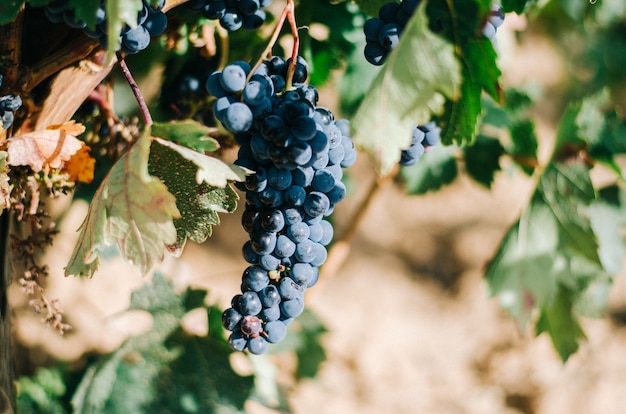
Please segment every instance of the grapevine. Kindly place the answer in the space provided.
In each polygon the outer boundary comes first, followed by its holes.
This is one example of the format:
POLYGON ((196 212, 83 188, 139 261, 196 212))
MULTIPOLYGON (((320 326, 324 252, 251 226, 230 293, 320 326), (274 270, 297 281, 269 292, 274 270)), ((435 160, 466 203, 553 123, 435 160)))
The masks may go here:
MULTIPOLYGON (((487 0, 276 0, 17 0, 0 4, 0 247, 3 253, 0 292, 0 405, 25 412, 247 412, 250 400, 288 413, 281 376, 268 369, 277 353, 290 355, 294 381, 317 375, 325 358, 337 360, 321 337, 328 332, 311 299, 324 283, 335 283, 359 237, 375 234, 370 251, 396 256, 409 273, 439 271, 440 264, 422 263, 429 250, 455 256, 456 244, 426 248, 404 241, 385 246, 388 229, 379 232, 369 209, 398 198, 384 197, 394 191, 427 207, 383 213, 376 220, 400 220, 406 231, 420 231, 406 218, 428 210, 428 201, 417 196, 451 185, 460 178, 486 192, 510 177, 522 177, 524 194, 504 225, 500 245, 480 263, 489 292, 518 324, 519 331, 549 336, 557 355, 565 362, 585 343, 585 318, 606 313, 610 285, 622 270, 624 254, 624 130, 623 30, 626 12, 608 2, 579 5, 512 0, 500 4, 487 0), (12 367, 29 346, 49 352, 45 338, 22 343, 11 324, 34 317, 65 341, 84 335, 83 314, 57 296, 55 275, 97 277, 116 257, 131 264, 149 280, 129 295, 128 310, 150 314, 152 325, 111 350, 96 344, 75 356, 80 363, 50 367, 63 373, 57 388, 31 371, 36 360, 12 367), (532 87, 508 84, 517 77, 503 72, 528 24, 545 25, 546 20, 555 26, 541 33, 572 54, 550 70, 563 78, 552 83, 543 97, 532 87), (236 267, 207 265, 206 281, 234 282, 227 292, 186 284, 189 270, 164 257, 182 255, 190 243, 201 244, 218 231, 209 248, 226 247, 221 217, 237 211, 236 267), (86 201, 89 207, 67 237, 67 227, 77 205, 86 201), (64 267, 46 260, 71 240, 64 267), (544 140, 546 120, 557 125, 554 139, 544 140), (252 376, 244 374, 240 362, 251 361, 252 376), (353 204, 341 201, 360 193, 353 204), (564 110, 542 112, 545 105, 564 110)), ((387 289, 384 273, 375 282, 387 289)), ((360 312, 371 316, 371 302, 360 312)), ((395 261, 387 270, 396 277, 395 261)), ((39 359, 52 362, 51 353, 39 359)))

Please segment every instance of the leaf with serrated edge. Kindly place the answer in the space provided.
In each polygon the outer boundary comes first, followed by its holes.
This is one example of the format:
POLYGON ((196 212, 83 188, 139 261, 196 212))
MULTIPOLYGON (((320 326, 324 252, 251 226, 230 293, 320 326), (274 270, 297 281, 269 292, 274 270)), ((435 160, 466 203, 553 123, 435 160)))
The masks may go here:
POLYGON ((181 213, 181 217, 173 221, 177 231, 177 240, 175 244, 168 246, 168 250, 175 255, 180 254, 188 238, 197 243, 203 243, 211 234, 213 225, 220 224, 218 213, 223 212, 232 212, 236 209, 238 196, 236 192, 228 185, 222 188, 209 185, 203 181, 197 183, 196 176, 200 166, 186 158, 179 152, 180 148, 174 145, 163 145, 164 140, 155 140, 150 148, 149 173, 154 176, 158 177, 175 197, 177 205, 181 213))
POLYGON ((91 277, 98 268, 100 252, 108 245, 116 243, 123 257, 137 266, 144 275, 157 262, 162 260, 166 245, 176 242, 176 229, 173 223, 173 219, 180 217, 174 198, 163 183, 148 174, 148 161, 150 142, 149 130, 126 152, 113 167, 94 195, 87 217, 81 226, 81 232, 69 262, 65 270, 65 275, 83 275, 91 277))
POLYGON ((487 270, 486 276, 491 293, 499 296, 501 304, 522 326, 529 321, 533 308, 551 302, 557 291, 557 280, 550 274, 554 263, 554 253, 558 248, 558 230, 556 221, 549 209, 544 203, 532 203, 520 218, 516 224, 510 228, 501 244, 499 249, 487 270))
POLYGON ((241 167, 231 164, 226 163, 220 160, 197 152, 188 148, 160 138, 154 138, 155 141, 164 146, 176 151, 184 157, 198 166, 198 170, 196 176, 196 182, 199 184, 204 182, 209 185, 222 188, 226 186, 229 181, 244 181, 246 175, 249 171, 241 167))
POLYGON ((351 124, 355 144, 369 153, 380 175, 386 175, 400 159, 401 150, 410 146, 412 128, 416 125, 428 123, 432 114, 442 111, 445 98, 457 99, 461 82, 460 66, 455 56, 453 46, 446 41, 430 32, 423 5, 421 5, 409 22, 404 31, 398 46, 391 52, 386 63, 374 81, 372 87, 360 106, 351 124))
POLYGON ((153 136, 169 140, 193 149, 200 152, 211 152, 219 149, 219 143, 213 138, 209 136, 210 128, 194 120, 183 120, 183 121, 160 123, 155 123, 152 127, 152 132, 153 136))

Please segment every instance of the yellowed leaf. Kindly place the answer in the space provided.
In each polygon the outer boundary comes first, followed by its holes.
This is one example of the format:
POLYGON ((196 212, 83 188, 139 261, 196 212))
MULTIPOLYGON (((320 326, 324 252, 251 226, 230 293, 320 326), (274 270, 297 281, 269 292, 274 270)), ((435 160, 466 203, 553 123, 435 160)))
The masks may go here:
POLYGON ((82 148, 83 142, 74 136, 84 131, 84 126, 81 124, 75 124, 73 121, 69 123, 60 125, 54 125, 45 130, 38 130, 18 135, 9 139, 7 144, 8 160, 8 164, 13 166, 28 165, 36 172, 49 168, 59 169, 63 167, 68 160, 82 148))
POLYGON ((83 144, 80 150, 75 153, 67 162, 62 170, 70 175, 70 180, 86 183, 91 183, 94 177, 95 159, 91 157, 89 153, 90 147, 83 144))

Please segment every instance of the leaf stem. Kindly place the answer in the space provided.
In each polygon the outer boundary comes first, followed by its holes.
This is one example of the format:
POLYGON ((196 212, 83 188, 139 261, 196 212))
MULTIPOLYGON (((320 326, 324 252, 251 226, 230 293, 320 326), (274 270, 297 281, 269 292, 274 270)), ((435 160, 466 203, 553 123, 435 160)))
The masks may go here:
POLYGON ((134 95, 137 101, 144 119, 146 126, 150 126, 153 124, 153 120, 147 105, 136 82, 135 81, 130 70, 127 65, 123 57, 120 52, 116 53, 118 60, 119 64, 123 74, 129 84, 134 95))

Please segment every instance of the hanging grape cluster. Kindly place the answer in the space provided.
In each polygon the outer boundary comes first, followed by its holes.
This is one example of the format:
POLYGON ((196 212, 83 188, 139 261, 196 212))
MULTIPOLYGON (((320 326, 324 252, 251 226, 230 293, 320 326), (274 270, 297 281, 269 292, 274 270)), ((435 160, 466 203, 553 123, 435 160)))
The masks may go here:
POLYGON ((246 194, 246 204, 241 223, 250 237, 243 247, 243 255, 249 265, 242 274, 241 293, 234 297, 229 308, 223 314, 223 326, 231 332, 229 343, 233 349, 241 351, 246 349, 255 354, 263 353, 268 343, 277 343, 285 337, 288 324, 304 311, 304 292, 318 281, 320 267, 327 258, 326 246, 332 241, 333 227, 327 219, 347 192, 342 180, 343 169, 356 161, 356 151, 349 135, 349 126, 346 120, 335 120, 331 111, 318 105, 318 94, 315 88, 305 83, 308 64, 299 56, 293 66, 292 88, 288 88, 288 72, 291 61, 274 57, 262 63, 250 76, 251 67, 245 62, 235 62, 210 76, 207 82, 207 90, 216 97, 214 112, 225 128, 232 132, 240 146, 237 163, 254 171, 240 187, 246 194))

